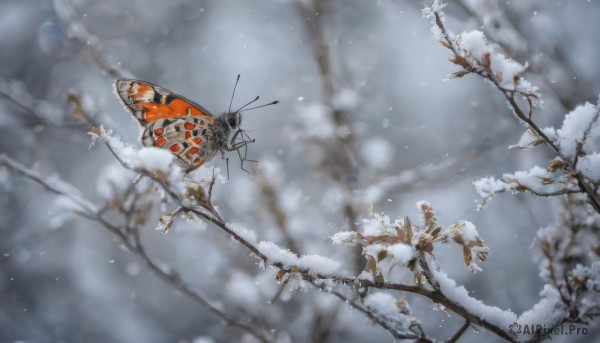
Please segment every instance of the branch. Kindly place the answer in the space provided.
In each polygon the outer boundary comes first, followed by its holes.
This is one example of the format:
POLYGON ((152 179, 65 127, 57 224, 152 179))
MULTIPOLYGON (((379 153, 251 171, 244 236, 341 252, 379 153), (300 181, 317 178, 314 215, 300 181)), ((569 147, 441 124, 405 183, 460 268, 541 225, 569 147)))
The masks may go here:
MULTIPOLYGON (((120 158, 114 149, 110 145, 110 139, 105 136, 101 136, 111 151, 124 167, 142 174, 156 182, 160 186, 176 205, 182 208, 184 212, 192 213, 200 218, 208 221, 215 225, 244 246, 266 266, 274 267, 284 274, 299 274, 303 280, 310 282, 322 280, 332 280, 336 282, 353 288, 360 287, 386 289, 404 291, 424 296, 436 303, 440 304, 474 324, 481 326, 495 333, 502 338, 513 341, 513 339, 506 331, 487 320, 471 312, 460 304, 454 302, 437 290, 429 290, 419 286, 385 282, 381 283, 358 277, 346 277, 342 275, 315 273, 308 269, 299 267, 295 265, 289 265, 280 261, 271 260, 266 254, 262 252, 252 243, 230 228, 224 220, 218 214, 217 210, 207 201, 200 204, 188 204, 174 191, 164 179, 146 171, 133 169, 120 158)), ((433 280, 431 284, 437 284, 433 280)))
POLYGON ((446 343, 454 343, 458 341, 458 340, 463 334, 470 325, 470 322, 467 320, 452 337, 447 340, 446 343))
MULTIPOLYGON (((201 207, 183 203, 182 198, 168 186, 164 179, 145 171, 135 170, 158 183, 163 188, 168 196, 185 212, 189 212, 214 224, 235 240, 239 242, 266 265, 280 270, 284 273, 298 274, 305 280, 312 283, 314 281, 332 280, 340 284, 354 288, 359 287, 385 289, 408 292, 423 296, 459 315, 472 323, 483 327, 508 340, 512 339, 504 330, 472 313, 460 304, 454 302, 439 292, 414 285, 385 282, 381 283, 358 277, 346 277, 342 275, 314 273, 308 269, 286 264, 280 261, 271 260, 253 244, 236 232, 229 228, 209 202, 204 202, 201 207)), ((131 241, 126 234, 127 230, 114 225, 108 222, 92 207, 87 210, 76 212, 78 214, 101 223, 104 227, 117 236, 126 247, 145 261, 149 268, 161 278, 166 281, 234 327, 249 333, 264 342, 269 341, 253 328, 232 319, 219 309, 211 305, 210 302, 194 291, 188 286, 175 274, 164 271, 152 262, 141 245, 131 241)), ((55 188, 44 180, 23 168, 14 167, 16 163, 4 156, 0 162, 5 165, 23 175, 41 184, 55 193, 79 199, 73 195, 55 188)), ((125 168, 132 168, 119 159, 125 168)), ((115 150, 111 148, 111 152, 117 156, 115 150)), ((104 142, 109 145, 108 141, 104 142)))
MULTIPOLYGON (((186 204, 183 200, 170 186, 163 178, 158 177, 154 174, 143 170, 138 170, 123 161, 116 151, 111 145, 110 139, 105 135, 101 135, 105 144, 118 161, 126 168, 140 173, 158 183, 160 186, 171 199, 183 212, 192 213, 198 217, 210 222, 218 227, 231 237, 247 248, 255 257, 259 258, 264 265, 273 267, 281 271, 285 274, 292 274, 296 273, 301 275, 302 279, 311 283, 327 280, 333 280, 352 287, 361 286, 371 286, 380 288, 380 285, 365 279, 351 278, 334 275, 314 274, 308 269, 287 265, 279 261, 273 261, 253 244, 229 227, 209 201, 194 205, 186 204)), ((421 289, 416 286, 399 285, 389 284, 390 289, 411 290, 421 289)), ((389 331, 389 324, 382 318, 378 318, 375 322, 385 329, 389 331)), ((399 333, 390 331, 395 338, 399 333)))
MULTIPOLYGON (((501 85, 499 80, 489 68, 475 65, 468 59, 463 57, 459 51, 454 41, 450 36, 444 25, 439 11, 435 10, 432 13, 435 18, 435 24, 440 30, 443 37, 443 45, 454 53, 455 63, 461 65, 466 73, 474 73, 491 82, 496 88, 502 92, 514 114, 523 122, 551 148, 566 164, 565 168, 566 172, 576 179, 580 190, 587 195, 591 205, 597 213, 600 213, 600 202, 593 186, 588 183, 582 173, 576 170, 575 166, 572 161, 564 155, 559 146, 544 133, 531 118, 530 112, 527 114, 520 108, 515 99, 516 94, 521 95, 527 99, 531 107, 531 98, 535 95, 520 92, 516 88, 511 90, 506 88, 501 85)), ((515 84, 518 83, 517 75, 515 75, 515 84)))
POLYGON ((381 326, 393 336, 395 340, 408 339, 416 339, 423 338, 424 335, 411 334, 407 334, 399 331, 392 327, 386 320, 375 314, 370 310, 360 305, 355 301, 348 298, 341 293, 327 288, 324 283, 313 279, 304 279, 309 282, 314 286, 324 292, 329 293, 335 296, 353 308, 357 310, 365 315, 371 320, 381 326))
POLYGON ((147 254, 139 239, 137 230, 130 230, 113 224, 104 219, 101 213, 94 205, 74 194, 71 186, 59 180, 50 180, 27 168, 15 161, 4 155, 0 155, 0 165, 4 166, 16 173, 34 181, 53 194, 64 196, 70 199, 80 207, 74 211, 75 213, 87 219, 95 221, 99 223, 107 230, 118 238, 120 242, 126 246, 129 251, 140 257, 154 274, 214 314, 230 326, 247 333, 255 337, 262 342, 266 343, 272 341, 254 328, 232 318, 201 295, 195 291, 181 279, 175 271, 166 271, 160 268, 147 254), (128 237, 127 232, 134 232, 134 239, 133 241, 128 237))

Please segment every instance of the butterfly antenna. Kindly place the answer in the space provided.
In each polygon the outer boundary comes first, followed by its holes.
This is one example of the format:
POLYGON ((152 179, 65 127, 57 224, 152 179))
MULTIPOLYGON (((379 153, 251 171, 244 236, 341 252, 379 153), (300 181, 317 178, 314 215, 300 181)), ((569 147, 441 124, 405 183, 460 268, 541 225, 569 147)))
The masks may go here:
POLYGON ((249 108, 244 111, 254 110, 252 109, 257 109, 259 108, 268 106, 277 104, 280 102, 277 100, 275 101, 274 101, 270 103, 254 107, 249 108))
POLYGON ((233 100, 238 83, 240 79, 240 74, 238 74, 237 77, 234 87, 233 92, 231 98, 229 107, 228 112, 231 112, 231 108, 233 100))
POLYGON ((255 102, 259 99, 259 96, 258 96, 251 101, 244 105, 234 112, 234 113, 238 113, 239 112, 246 107, 251 104, 255 102))

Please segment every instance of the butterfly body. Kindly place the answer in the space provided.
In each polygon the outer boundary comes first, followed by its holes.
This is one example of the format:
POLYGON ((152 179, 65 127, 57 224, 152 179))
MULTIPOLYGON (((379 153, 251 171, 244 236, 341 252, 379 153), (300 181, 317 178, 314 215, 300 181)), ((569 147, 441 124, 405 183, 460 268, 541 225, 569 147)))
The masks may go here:
POLYGON ((177 157, 177 161, 186 171, 190 171, 200 166, 211 159, 220 152, 236 150, 250 142, 242 140, 238 142, 242 115, 238 112, 227 112, 215 117, 207 110, 201 106, 177 94, 166 89, 144 81, 129 79, 118 79, 115 85, 115 91, 126 107, 135 117, 142 128, 141 141, 144 146, 167 149, 177 157))

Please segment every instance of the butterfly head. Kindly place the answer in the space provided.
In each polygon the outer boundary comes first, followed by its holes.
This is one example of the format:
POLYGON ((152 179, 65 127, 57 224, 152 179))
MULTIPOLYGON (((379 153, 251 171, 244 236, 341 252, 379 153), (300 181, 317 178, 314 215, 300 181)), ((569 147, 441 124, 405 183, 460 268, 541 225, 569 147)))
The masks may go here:
POLYGON ((239 112, 232 112, 225 114, 225 120, 229 127, 233 130, 234 130, 238 129, 241 125, 242 118, 241 117, 241 112, 237 111, 239 112))
POLYGON ((258 106, 247 108, 250 105, 256 102, 260 98, 258 96, 252 100, 241 107, 237 110, 232 112, 231 109, 231 104, 229 111, 223 115, 225 120, 229 127, 233 130, 239 129, 241 124, 242 118, 242 111, 247 111, 267 106, 276 104, 280 101, 274 101, 270 103, 258 106))

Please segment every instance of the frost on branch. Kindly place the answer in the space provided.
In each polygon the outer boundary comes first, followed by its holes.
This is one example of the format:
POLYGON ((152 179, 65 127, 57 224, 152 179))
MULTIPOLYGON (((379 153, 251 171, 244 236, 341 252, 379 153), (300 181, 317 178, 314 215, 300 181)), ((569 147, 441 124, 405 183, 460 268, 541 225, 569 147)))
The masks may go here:
POLYGON ((477 203, 479 209, 496 195, 507 191, 518 192, 523 192, 528 191, 536 195, 545 196, 564 194, 577 190, 577 185, 571 177, 561 172, 557 171, 563 163, 560 159, 554 159, 546 169, 536 166, 528 171, 518 171, 513 174, 506 173, 499 179, 492 177, 483 178, 473 183, 478 193, 483 199, 477 203))
POLYGON ((108 165, 98 180, 97 185, 98 192, 107 202, 108 207, 122 213, 126 212, 124 206, 135 205, 133 210, 137 225, 142 225, 145 219, 150 217, 155 198, 147 195, 159 189, 163 199, 167 199, 166 193, 174 200, 180 200, 179 208, 173 212, 165 212, 160 218, 156 229, 167 234, 173 226, 175 219, 180 215, 190 220, 195 220, 196 216, 189 211, 183 210, 182 206, 188 208, 199 208, 214 213, 210 198, 212 186, 217 181, 223 184, 224 178, 219 173, 218 168, 210 170, 206 168, 198 168, 186 175, 181 168, 174 161, 174 155, 165 150, 152 147, 138 148, 124 143, 102 127, 93 128, 91 133, 93 145, 97 139, 102 139, 111 152, 117 159, 120 165, 108 165))
POLYGON ((494 51, 497 47, 490 43, 481 31, 475 30, 457 35, 448 30, 444 26, 445 19, 442 10, 445 5, 438 0, 434 0, 432 6, 424 9, 422 14, 427 18, 432 18, 432 31, 436 40, 453 53, 450 61, 462 68, 448 77, 453 78, 460 78, 471 73, 479 74, 487 79, 504 91, 517 93, 534 105, 541 103, 539 89, 523 78, 522 73, 528 67, 506 57, 502 54, 494 51))
POLYGON ((267 257, 272 264, 282 264, 286 269, 295 270, 304 270, 313 275, 319 274, 325 276, 332 274, 340 269, 340 264, 337 262, 326 257, 318 255, 303 255, 299 257, 288 249, 281 248, 272 242, 261 241, 258 245, 258 250, 267 257))
POLYGON ((545 169, 538 166, 534 167, 528 171, 518 171, 513 174, 505 174, 499 179, 492 177, 484 178, 474 182, 475 187, 482 199, 478 204, 479 209, 497 194, 508 191, 519 192, 528 191, 539 196, 549 196, 566 194, 581 191, 572 171, 573 167, 591 181, 595 183, 600 182, 600 153, 598 153, 597 138, 600 134, 600 126, 597 121, 600 114, 598 106, 586 103, 567 114, 560 129, 556 130, 550 126, 541 130, 546 139, 531 129, 526 130, 517 144, 508 148, 516 147, 526 149, 542 144, 550 143, 555 144, 561 157, 557 157, 550 161, 545 169))
POLYGON ((588 178, 592 181, 596 183, 600 183, 600 153, 596 153, 585 156, 579 158, 578 169, 580 171, 588 178))
POLYGON ((589 266, 585 266, 578 264, 573 271, 572 271, 568 280, 578 296, 577 308, 577 312, 582 320, 585 320, 594 316, 600 315, 600 261, 595 261, 589 266))
POLYGON ((384 320, 389 323, 393 323, 393 327, 392 329, 398 332, 411 332, 415 333, 420 330, 420 322, 416 318, 412 316, 408 303, 402 299, 397 299, 386 293, 376 292, 368 295, 364 298, 363 302, 366 308, 372 312, 374 316, 376 316, 384 320))
MULTIPOLYGON (((540 277, 547 283, 541 297, 552 299, 543 300, 531 310, 541 312, 544 308, 549 308, 550 300, 554 301, 554 308, 560 308, 566 321, 571 322, 587 323, 594 317, 600 315, 600 240, 597 229, 600 224, 600 220, 592 209, 587 206, 584 195, 573 195, 560 217, 560 224, 551 225, 539 230, 537 234, 536 249, 536 259, 540 267, 540 277)), ((545 318, 542 313, 540 317, 545 318)))
POLYGON ((164 234, 166 234, 171 230, 175 220, 175 216, 173 213, 167 212, 166 212, 159 218, 159 222, 157 228, 155 230, 160 231, 164 234))
POLYGON ((433 270, 432 272, 435 279, 438 283, 441 291, 446 297, 456 303, 461 304, 468 312, 473 314, 479 318, 482 318, 500 328, 508 328, 510 324, 516 321, 517 317, 512 311, 506 311, 494 306, 490 306, 485 304, 480 300, 474 298, 469 295, 467 290, 462 286, 457 285, 455 281, 448 277, 445 272, 433 270))
POLYGON ((170 185, 169 186, 179 194, 185 193, 185 185, 183 179, 183 172, 180 167, 173 163, 174 155, 167 151, 162 149, 151 147, 145 147, 139 149, 124 143, 118 138, 111 136, 111 132, 106 130, 102 126, 99 128, 94 128, 90 134, 94 143, 99 138, 103 139, 114 154, 125 167, 139 172, 148 173, 157 177, 160 181, 170 185))
POLYGON ((364 221, 362 233, 349 231, 339 232, 332 237, 333 243, 340 244, 355 245, 360 244, 363 248, 363 254, 367 261, 365 270, 375 282, 381 283, 385 281, 378 263, 386 259, 391 260, 392 265, 403 265, 418 276, 419 272, 417 261, 419 257, 428 254, 433 256, 434 244, 453 242, 463 247, 463 258, 466 265, 473 272, 481 270, 473 260, 473 254, 482 262, 487 258, 488 250, 473 224, 466 221, 462 221, 444 228, 437 224, 437 220, 429 202, 422 201, 417 203, 417 209, 422 212, 424 226, 413 225, 407 216, 392 223, 387 215, 372 212, 372 218, 364 221))
MULTIPOLYGON (((523 134, 517 144, 511 145, 510 144, 509 149, 518 148, 524 150, 526 150, 539 145, 546 143, 544 139, 539 135, 531 129, 527 129, 523 134)), ((554 140, 556 136, 556 132, 554 128, 550 127, 542 129, 542 132, 549 138, 554 140)))
MULTIPOLYGON (((518 143, 509 147, 527 149, 540 145, 547 145, 556 155, 545 168, 535 166, 529 170, 504 175, 499 179, 490 176, 473 183, 482 198, 481 205, 497 194, 508 191, 515 192, 527 191, 539 196, 563 195, 564 212, 556 223, 539 230, 536 244, 541 277, 545 283, 539 302, 517 319, 514 314, 489 307, 470 297, 464 288, 458 287, 440 271, 433 270, 430 278, 437 281, 441 293, 480 318, 484 318, 498 328, 526 325, 534 322, 540 326, 554 328, 564 323, 588 323, 600 314, 598 278, 600 266, 600 245, 598 237, 600 202, 598 191, 600 184, 599 116, 600 100, 596 106, 589 103, 579 106, 566 115, 561 128, 557 129, 552 127, 541 129, 532 118, 533 107, 541 102, 538 89, 522 78, 522 74, 526 67, 495 52, 495 47, 488 42, 482 32, 477 31, 465 32, 457 36, 445 28, 441 2, 434 0, 433 5, 424 11, 425 16, 432 18, 434 38, 452 53, 450 61, 462 68, 449 77, 459 78, 469 74, 476 74, 489 81, 504 95, 514 115, 528 128, 518 143), (529 106, 529 111, 524 110, 515 98, 516 94, 521 96, 529 106)), ((535 341, 546 336, 534 338, 529 336, 514 334, 511 341, 535 341)))
POLYGON ((578 171, 582 173, 588 179, 595 183, 600 182, 600 146, 598 146, 598 136, 600 136, 600 124, 598 120, 600 116, 600 98, 597 104, 593 105, 587 102, 583 105, 578 106, 572 111, 566 115, 561 128, 557 132, 557 138, 562 154, 568 159, 572 161, 578 171))
POLYGON ((257 236, 255 231, 238 226, 240 225, 232 224, 228 224, 227 227, 233 232, 243 239, 251 244, 255 245, 257 242, 257 236))
POLYGON ((577 153, 589 151, 594 149, 593 142, 587 137, 597 137, 600 133, 600 126, 598 122, 599 111, 598 107, 588 102, 577 107, 572 111, 566 115, 561 128, 557 132, 558 141, 562 152, 566 158, 574 159, 577 153))

